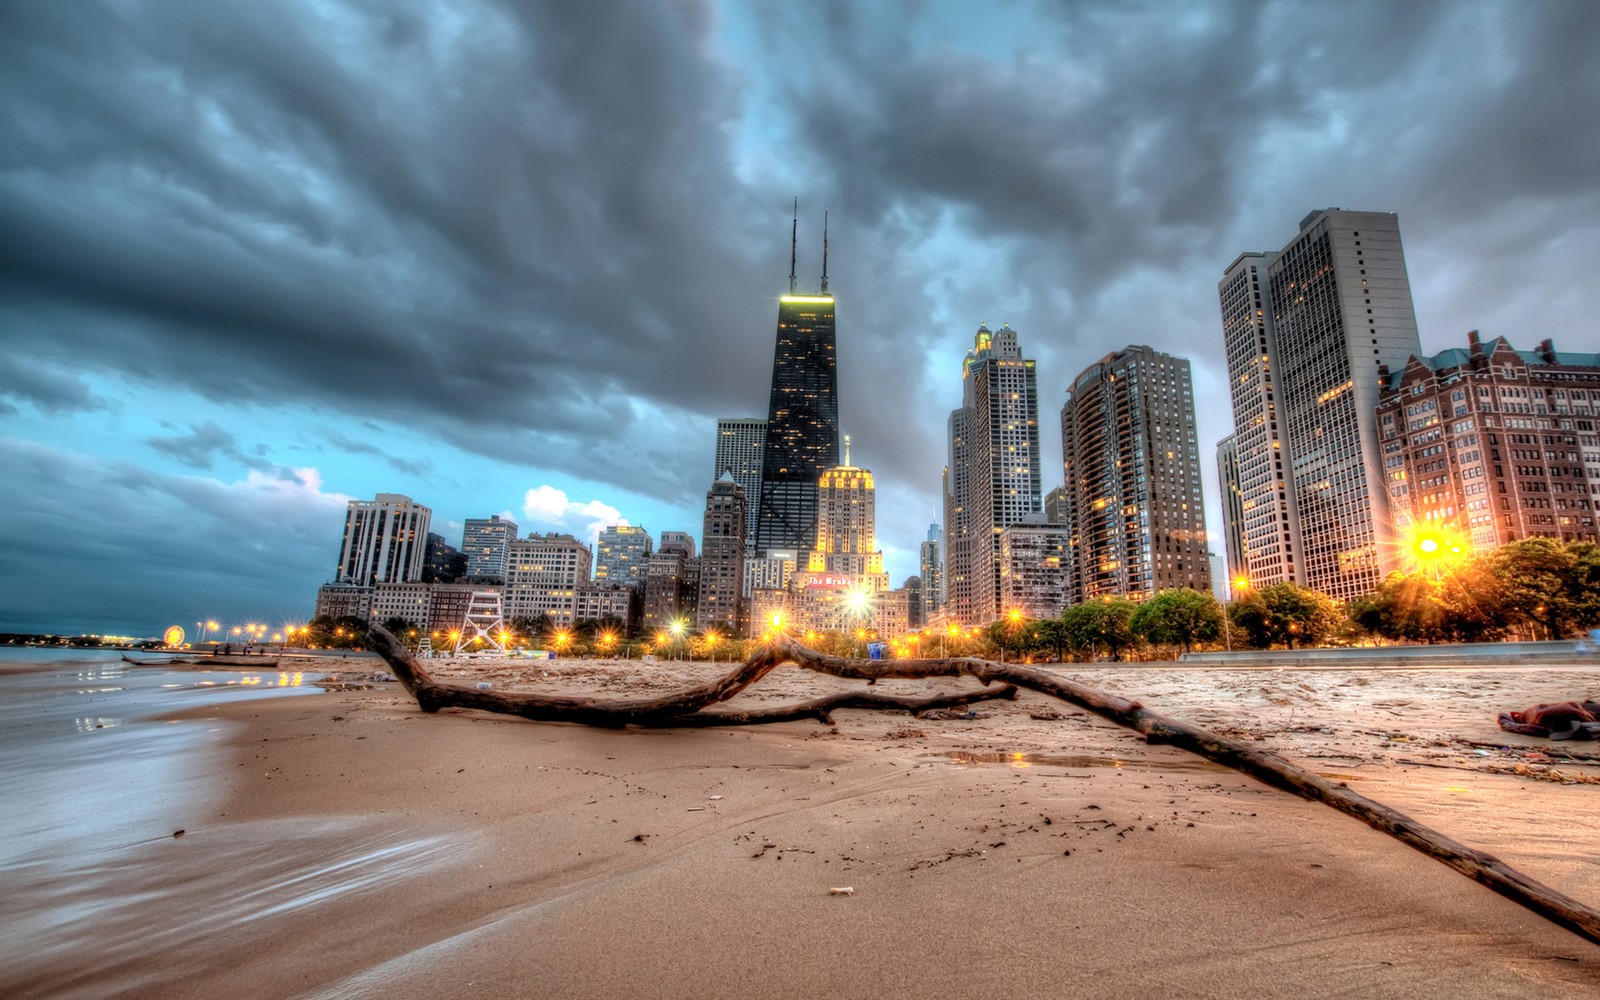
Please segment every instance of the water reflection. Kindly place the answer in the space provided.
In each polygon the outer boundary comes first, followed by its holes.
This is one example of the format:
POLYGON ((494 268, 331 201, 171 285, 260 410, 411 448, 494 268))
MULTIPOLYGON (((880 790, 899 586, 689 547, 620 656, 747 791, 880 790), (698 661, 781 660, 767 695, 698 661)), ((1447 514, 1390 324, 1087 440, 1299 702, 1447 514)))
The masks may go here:
POLYGON ((434 868, 462 851, 442 837, 410 837, 378 828, 372 821, 299 819, 227 825, 108 848, 66 862, 39 857, 7 868, 7 881, 15 887, 0 897, 0 921, 8 930, 0 946, 0 995, 57 996, 112 983, 120 991, 162 993, 158 985, 228 961, 228 952, 248 953, 257 947, 258 935, 282 928, 307 909, 346 901, 352 905, 378 890, 434 868))
POLYGON ((1054 755, 1020 752, 985 752, 952 750, 927 756, 947 759, 958 765, 1003 764, 1020 769, 1043 765, 1080 769, 1108 768, 1115 770, 1158 771, 1227 771, 1226 767, 1206 760, 1193 758, 1170 760, 1131 760, 1117 757, 1081 755, 1054 755))

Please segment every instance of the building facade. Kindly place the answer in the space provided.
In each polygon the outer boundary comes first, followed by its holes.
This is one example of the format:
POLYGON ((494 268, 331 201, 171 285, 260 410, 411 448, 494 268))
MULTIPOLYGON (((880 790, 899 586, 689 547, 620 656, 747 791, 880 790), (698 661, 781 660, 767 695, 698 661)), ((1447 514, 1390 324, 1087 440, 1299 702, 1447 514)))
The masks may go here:
POLYGON ((373 589, 369 615, 372 622, 380 625, 393 619, 404 619, 412 629, 421 631, 427 625, 431 585, 420 582, 376 584, 373 589))
POLYGON ((1245 531, 1246 522, 1236 436, 1231 434, 1219 442, 1217 448, 1217 462, 1219 481, 1222 494, 1223 538, 1228 587, 1226 593, 1229 600, 1239 599, 1250 580, 1245 531))
POLYGON ((1071 535, 1067 525, 1050 523, 1042 512, 1002 529, 1000 537, 1001 552, 1002 616, 1016 611, 1029 618, 1057 618, 1071 602, 1071 535))
POLYGON ((746 493, 730 472, 725 470, 707 493, 704 515, 695 626, 702 631, 714 628, 725 637, 742 633, 741 608, 743 600, 745 559, 746 493))
MULTIPOLYGON (((1237 532, 1242 538, 1238 561, 1229 553, 1230 572, 1261 587, 1283 582, 1304 583, 1298 515, 1289 455, 1284 443, 1283 387, 1278 373, 1279 355, 1272 310, 1269 266, 1275 253, 1244 253, 1227 268, 1218 288, 1235 431, 1231 436, 1237 484, 1237 532)), ((1224 497, 1225 527, 1228 498, 1224 497)))
POLYGON ((574 616, 577 622, 613 619, 620 624, 621 635, 631 635, 637 624, 640 600, 638 592, 632 586, 594 582, 578 586, 576 591, 574 616))
POLYGON ((760 491, 764 461, 767 421, 760 418, 722 418, 717 421, 717 435, 714 464, 713 481, 718 480, 727 472, 741 488, 746 499, 746 521, 744 535, 748 548, 754 551, 758 520, 760 491))
POLYGON ((1401 371, 1387 372, 1376 414, 1382 440, 1385 480, 1402 561, 1410 566, 1431 561, 1418 547, 1430 539, 1432 553, 1488 549, 1523 538, 1546 537, 1564 541, 1600 541, 1596 524, 1600 501, 1600 353, 1557 352, 1548 338, 1532 351, 1517 351, 1502 337, 1484 343, 1472 330, 1467 350, 1451 349, 1430 357, 1412 357, 1401 371))
POLYGON ((944 604, 943 583, 942 527, 937 523, 930 523, 928 531, 919 548, 919 567, 922 584, 921 593, 921 607, 916 616, 921 624, 933 620, 939 613, 944 604))
POLYGON ((370 620, 373 591, 373 587, 350 584, 325 584, 319 588, 315 604, 314 617, 358 617, 364 620, 370 620))
POLYGON ((431 510, 403 495, 378 493, 372 501, 351 500, 348 504, 343 538, 334 583, 373 586, 379 583, 421 581, 431 510))
POLYGON ((592 550, 570 534, 546 533, 515 541, 508 547, 506 583, 503 592, 506 619, 549 617, 553 627, 570 628, 576 620, 576 593, 578 588, 589 581, 592 563, 592 550))
POLYGON ((1332 208, 1307 214, 1296 237, 1274 254, 1244 255, 1231 266, 1220 287, 1231 379, 1247 390, 1235 389, 1235 432, 1245 525, 1245 546, 1252 586, 1292 572, 1296 581, 1342 600, 1369 593, 1388 571, 1399 568, 1399 547, 1391 522, 1376 415, 1382 367, 1396 372, 1421 350, 1397 217, 1391 213, 1349 212, 1332 208), (1280 494, 1277 466, 1281 460, 1288 473, 1280 494), (1277 512, 1261 513, 1264 503, 1277 506, 1277 512))
POLYGON ((986 623, 1000 617, 999 534, 1005 527, 1041 510, 1041 489, 1035 360, 1022 357, 1016 332, 1007 325, 994 332, 981 325, 963 364, 963 406, 950 417, 950 459, 946 475, 947 554, 946 559, 947 615, 969 624, 986 623))
POLYGON ((619 584, 632 587, 642 592, 648 568, 648 561, 653 552, 654 542, 648 531, 642 526, 619 524, 606 527, 599 532, 597 539, 594 579, 598 583, 619 584))
POLYGON ((508 546, 518 538, 518 525, 513 521, 493 515, 488 518, 469 518, 464 522, 462 550, 467 557, 466 575, 475 580, 505 582, 508 546))
POLYGON ((1073 539, 1071 604, 1111 596, 1141 600, 1162 589, 1181 587, 1209 591, 1210 573, 1189 361, 1142 346, 1131 346, 1090 366, 1075 379, 1061 413, 1068 531, 1073 539))
POLYGON ((818 292, 801 295, 797 290, 795 266, 797 219, 791 242, 791 270, 788 295, 780 297, 775 349, 756 523, 755 546, 759 555, 773 549, 802 550, 812 543, 816 525, 816 486, 820 473, 839 464, 839 425, 834 296, 828 292, 826 223, 824 233, 821 282, 818 292))

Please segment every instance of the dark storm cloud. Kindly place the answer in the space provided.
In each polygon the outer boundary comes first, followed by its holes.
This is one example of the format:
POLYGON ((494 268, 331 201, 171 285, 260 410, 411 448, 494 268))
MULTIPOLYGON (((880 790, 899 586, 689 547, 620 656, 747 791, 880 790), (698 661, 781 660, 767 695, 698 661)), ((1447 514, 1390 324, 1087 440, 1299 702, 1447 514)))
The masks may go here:
MULTIPOLYGON (((372 415, 418 422, 442 438, 509 461, 576 467, 576 453, 549 440, 650 435, 629 400, 670 408, 742 409, 763 398, 767 345, 748 351, 753 329, 769 328, 777 274, 761 274, 761 255, 779 258, 778 213, 731 182, 726 126, 740 109, 706 52, 706 15, 687 5, 479 5, 462 9, 462 19, 392 18, 350 8, 309 9, 242 4, 103 6, 19 5, 9 9, 0 63, 7 94, 0 188, 0 305, 21 349, 48 358, 69 345, 92 363, 154 381, 173 371, 219 400, 319 400, 372 415)), ((689 464, 689 442, 671 443, 672 465, 689 464)))
MULTIPOLYGON (((1435 315, 1501 308, 1507 298, 1491 277, 1574 226, 1592 229, 1594 216, 1600 131, 1587 124, 1600 100, 1600 8, 1592 4, 1309 3, 1101 4, 1075 2, 1041 6, 1049 29, 1008 36, 1003 46, 918 44, 915 30, 886 31, 856 4, 775 9, 763 37, 776 63, 804 48, 831 54, 817 72, 777 82, 795 123, 784 139, 827 178, 829 201, 858 229, 885 233, 918 216, 943 218, 975 252, 940 276, 901 266, 906 241, 860 239, 853 273, 874 275, 871 294, 855 298, 856 322, 943 356, 951 372, 979 320, 1008 319, 1021 331, 1025 350, 1040 357, 1041 418, 1049 451, 1062 386, 1093 359, 1131 343, 1146 343, 1194 359, 1197 377, 1219 389, 1222 364, 1214 287, 1222 269, 1239 251, 1279 247, 1306 211, 1330 205, 1400 211, 1407 229, 1429 234, 1467 226, 1445 250, 1483 278, 1435 315), (1483 225, 1511 202, 1540 220, 1513 239, 1483 225), (956 332, 933 320, 942 310, 964 320, 956 332), (1491 255, 1482 252, 1490 235, 1507 243, 1491 255)), ((926 373, 879 358, 852 389, 903 402, 903 413, 947 410, 959 402, 952 377, 928 392, 926 373)), ((942 426, 924 417, 921 448, 907 451, 931 486, 942 426)), ((1211 440, 1227 432, 1225 411, 1202 420, 1211 440)), ((938 5, 907 4, 904 18, 937 17, 938 5)), ((1454 346, 1459 329, 1444 343, 1424 325, 1425 350, 1454 346)), ((1582 278, 1575 272, 1541 277, 1553 289, 1582 278)), ((1428 257, 1426 240, 1407 242, 1415 260, 1428 257)), ((1545 298, 1531 283, 1527 310, 1545 298)))
POLYGON ((147 439, 146 443, 160 453, 188 467, 203 470, 212 469, 219 455, 231 458, 251 467, 262 468, 268 466, 257 456, 249 456, 240 448, 234 435, 210 420, 201 425, 191 425, 188 433, 168 436, 155 436, 147 439))
POLYGON ((408 459, 395 456, 368 442, 350 438, 342 432, 332 427, 324 427, 319 430, 319 437, 327 443, 350 454, 369 455, 380 458, 397 471, 416 480, 425 479, 431 469, 431 463, 425 460, 408 459))
POLYGON ((28 404, 43 413, 55 415, 109 409, 111 404, 93 393, 82 381, 76 372, 65 371, 45 365, 13 363, 0 378, 0 414, 16 413, 17 409, 7 399, 28 404))
MULTIPOLYGON (((789 195, 802 195, 802 283, 814 284, 819 210, 832 208, 834 290, 840 294, 841 413, 861 458, 914 503, 931 507, 962 355, 978 322, 1011 321, 1040 362, 1041 415, 1049 454, 1062 385, 1101 354, 1137 342, 1184 354, 1217 389, 1216 276, 1238 251, 1281 246, 1306 210, 1331 205, 1402 212, 1418 287, 1434 282, 1414 262, 1460 257, 1448 323, 1488 310, 1535 314, 1493 286, 1507 261, 1536 259, 1553 226, 1594 226, 1600 133, 1588 123, 1600 99, 1600 5, 1577 3, 1002 4, 978 18, 964 3, 784 5, 481 3, 394 12, 363 4, 11 3, 0 14, 0 314, 13 354, 41 368, 119 373, 153 385, 176 379, 219 401, 310 405, 353 418, 342 449, 381 451, 398 472, 427 471, 356 430, 366 417, 505 461, 554 469, 694 507, 707 478, 712 416, 763 413, 789 195), (735 18, 751 21, 748 40, 719 30, 735 18), (1492 225, 1513 204, 1530 226, 1492 225)), ((71 404, 67 383, 8 394, 71 404)), ((205 442, 167 443, 199 461, 205 442)), ((1543 280, 1579 288, 1583 276, 1561 272, 1543 280)))
POLYGON ((260 476, 232 485, 201 477, 165 475, 122 463, 104 463, 33 444, 0 439, 0 505, 8 514, 0 523, 0 542, 9 556, 0 562, 0 629, 100 631, 153 636, 169 624, 185 624, 190 614, 245 607, 288 621, 307 618, 315 588, 331 575, 336 554, 328 549, 342 519, 343 499, 318 493, 315 483, 260 476), (75 585, 63 589, 40 584, 69 574, 75 585))

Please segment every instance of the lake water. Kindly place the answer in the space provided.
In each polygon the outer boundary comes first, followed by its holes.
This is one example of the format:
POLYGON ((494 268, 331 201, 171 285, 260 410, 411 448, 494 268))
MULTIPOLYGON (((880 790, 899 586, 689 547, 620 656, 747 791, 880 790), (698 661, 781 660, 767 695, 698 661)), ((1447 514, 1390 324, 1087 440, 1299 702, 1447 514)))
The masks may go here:
POLYGON ((216 820, 224 798, 215 770, 225 762, 226 727, 219 719, 166 719, 170 713, 253 698, 321 694, 313 675, 284 671, 174 669, 126 664, 115 651, 0 647, 0 753, 5 781, 0 832, 0 997, 164 995, 193 973, 229 960, 243 929, 255 935, 385 879, 402 878, 438 846, 375 829, 353 818, 297 818, 233 824, 216 820))

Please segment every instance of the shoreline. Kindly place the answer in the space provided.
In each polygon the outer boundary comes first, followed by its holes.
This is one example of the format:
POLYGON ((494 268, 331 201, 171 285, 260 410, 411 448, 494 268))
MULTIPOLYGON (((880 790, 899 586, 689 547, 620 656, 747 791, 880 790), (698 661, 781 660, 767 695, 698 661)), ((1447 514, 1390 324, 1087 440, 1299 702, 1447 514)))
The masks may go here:
MULTIPOLYGON (((1580 997, 1600 981, 1600 950, 1360 823, 1035 695, 980 705, 973 720, 842 711, 833 728, 809 722, 703 730, 601 730, 451 710, 424 716, 396 683, 302 698, 263 699, 172 714, 222 722, 219 812, 162 849, 179 868, 280 851, 296 862, 271 876, 299 886, 270 913, 207 924, 201 947, 181 947, 134 994, 431 997, 470 990, 476 996, 680 997, 811 996, 822 990, 845 997, 1184 996, 1580 997)), ((1600 820, 1595 787, 1549 779, 1550 769, 1600 775, 1600 766, 1531 764, 1526 754, 1480 754, 1455 739, 1533 746, 1539 742, 1497 731, 1487 709, 1600 689, 1600 669, 1582 664, 1555 670, 1276 671, 1072 665, 1073 676, 1202 725, 1252 733, 1268 748, 1351 781, 1361 790, 1592 905, 1600 904, 1600 820)), ((564 693, 654 694, 728 665, 652 664, 652 670, 563 659, 508 667, 492 682, 564 693)), ((785 668, 739 697, 782 703, 852 684, 785 668)), ((955 682, 881 682, 887 693, 959 687, 955 682)), ((429 669, 480 678, 481 662, 453 667, 434 660, 429 669)))

